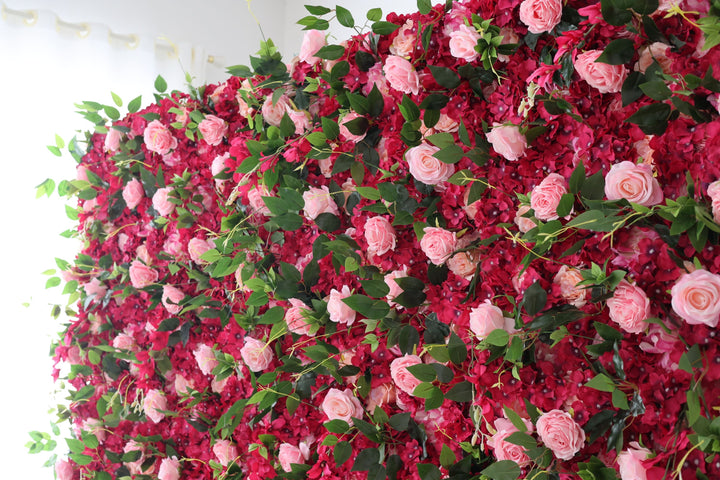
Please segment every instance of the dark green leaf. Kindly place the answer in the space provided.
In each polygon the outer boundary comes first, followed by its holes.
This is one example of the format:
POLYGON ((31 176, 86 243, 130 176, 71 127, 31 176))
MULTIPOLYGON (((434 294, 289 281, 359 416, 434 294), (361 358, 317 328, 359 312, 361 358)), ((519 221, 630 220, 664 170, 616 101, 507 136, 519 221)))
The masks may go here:
MULTIPOLYGON (((442 477, 441 473, 438 467, 434 464, 430 464, 418 463, 417 468, 421 480, 440 480, 442 477)), ((420 2, 420 0, 417 1, 420 2)))
POLYGON ((637 124, 646 135, 659 135, 665 132, 672 109, 670 105, 663 103, 655 103, 641 107, 636 113, 627 118, 626 122, 637 124))
POLYGON ((384 280, 360 280, 361 284, 366 293, 370 296, 376 298, 381 298, 386 296, 389 292, 389 288, 387 284, 384 280))
POLYGON ((331 12, 331 9, 324 6, 316 6, 304 5, 308 12, 312 14, 313 15, 323 15, 328 13, 331 12))
POLYGON ((445 107, 449 101, 449 97, 445 95, 441 94, 430 94, 423 100, 419 107, 421 109, 428 109, 439 110, 445 107))
POLYGON ((453 386, 450 390, 448 390, 445 395, 445 398, 452 400, 456 402, 460 402, 465 403, 473 401, 473 388, 471 383, 467 381, 463 381, 453 386))
POLYGON ((342 57, 345 52, 345 48, 339 45, 327 45, 320 48, 315 54, 316 57, 329 60, 336 60, 342 57))
POLYGON ((537 447, 537 441, 531 436, 525 433, 515 432, 505 438, 505 441, 512 443, 516 445, 522 446, 528 449, 537 447))
POLYGON ((539 282, 534 282, 531 286, 527 288, 523 296, 523 305, 528 315, 533 316, 533 317, 543 309, 547 302, 547 292, 542 287, 539 282))
POLYGON ((397 30, 401 26, 385 21, 378 21, 372 24, 372 29, 373 33, 380 35, 388 35, 392 33, 397 30))
POLYGON ((337 5, 336 8, 336 16, 339 23, 344 26, 350 28, 354 27, 355 23, 351 12, 347 9, 341 6, 337 5))
POLYGON ((465 360, 468 354, 467 346, 465 344, 455 332, 451 332, 449 340, 447 345, 450 358, 453 364, 457 365, 461 365, 465 360))
POLYGON ((338 136, 340 131, 337 123, 331 119, 326 117, 322 117, 321 120, 323 133, 324 133, 327 139, 331 140, 335 140, 338 136))
POLYGON ((497 461, 480 472, 494 480, 515 480, 519 478, 521 471, 518 465, 514 461, 508 460, 504 460, 500 461, 497 461))
POLYGON ((591 200, 601 200, 604 196, 605 180, 601 170, 600 170, 585 180, 580 190, 581 195, 586 199, 591 200))
POLYGON ((451 69, 446 67, 438 66, 434 66, 430 65, 429 68, 433 77, 438 84, 446 89, 451 90, 459 86, 461 82, 461 80, 455 72, 451 69))
POLYGON ((629 10, 622 8, 618 8, 615 3, 615 0, 601 0, 601 9, 604 20, 611 25, 618 26, 624 25, 632 20, 632 14, 629 10))
POLYGON ((325 212, 318 215, 315 221, 318 226, 320 230, 328 232, 333 232, 337 230, 341 227, 341 222, 339 218, 334 214, 325 212))
POLYGON ((573 209, 575 198, 574 194, 570 193, 566 193, 561 197, 560 201, 557 206, 556 210, 556 214, 560 217, 564 217, 570 214, 573 209))
POLYGON ((399 330, 398 341, 398 345, 402 353, 408 354, 412 354, 419 343, 420 339, 419 333, 416 328, 410 325, 405 325, 399 330))
POLYGON ((590 444, 594 443, 596 439, 602 436, 609 429, 611 420, 615 413, 611 410, 603 410, 593 416, 585 425, 583 429, 588 436, 588 443, 590 444))
POLYGON ((342 420, 336 419, 324 423, 325 428, 331 433, 342 434, 348 431, 350 427, 348 423, 342 420))
POLYGON ((352 454, 352 448, 349 442, 345 441, 339 441, 335 446, 333 452, 334 459, 337 466, 340 466, 348 460, 352 454))
POLYGON ((432 9, 432 5, 431 0, 417 0, 417 7, 420 14, 425 15, 429 13, 432 9))
POLYGON ((569 189, 570 193, 575 194, 579 193, 584 183, 586 174, 584 165, 581 160, 571 175, 569 182, 569 189))
POLYGON ((366 52, 362 50, 358 50, 355 55, 355 62, 358 67, 361 71, 367 72, 375 65, 376 61, 374 56, 370 53, 366 52))
POLYGON ((625 80, 622 87, 621 93, 623 106, 626 106, 641 98, 644 94, 639 85, 645 82, 645 76, 639 72, 631 72, 625 80))
POLYGON ((622 65, 629 62, 633 57, 635 52, 634 43, 631 39, 616 39, 610 42, 605 48, 603 52, 596 60, 596 62, 609 64, 612 65, 622 65))
POLYGON ((429 364, 422 363, 407 367, 407 370, 415 377, 422 382, 433 382, 436 378, 436 372, 434 368, 429 364))
POLYGON ((445 147, 433 154, 433 157, 437 158, 443 162, 443 163, 452 164, 459 162, 464 156, 464 150, 459 146, 453 144, 445 147))
POLYGON ((672 91, 668 88, 664 81, 660 80, 653 80, 653 81, 642 83, 639 86, 643 93, 654 100, 661 101, 669 99, 672 95, 672 91))
POLYGON ((352 295, 342 299, 343 303, 344 303, 357 312, 369 319, 382 319, 389 313, 389 305, 383 301, 373 299, 364 295, 352 295))

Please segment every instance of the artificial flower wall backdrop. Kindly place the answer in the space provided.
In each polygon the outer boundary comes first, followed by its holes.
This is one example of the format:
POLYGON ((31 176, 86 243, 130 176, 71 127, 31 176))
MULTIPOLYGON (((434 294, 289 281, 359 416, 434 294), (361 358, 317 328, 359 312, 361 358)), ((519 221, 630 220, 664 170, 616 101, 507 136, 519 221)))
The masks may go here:
POLYGON ((72 320, 54 348, 55 372, 68 386, 68 401, 59 414, 73 426, 66 453, 54 464, 58 479, 182 478, 601 479, 717 478, 720 473, 720 376, 717 329, 720 313, 720 262, 716 253, 720 223, 720 72, 720 4, 708 2, 509 0, 432 3, 418 0, 416 13, 399 15, 372 8, 361 18, 342 7, 309 6, 298 23, 308 29, 297 58, 285 58, 267 41, 248 66, 231 66, 227 81, 172 93, 158 76, 154 102, 81 103, 91 130, 68 145, 78 175, 55 185, 68 198, 83 248, 75 258, 57 261, 72 320), (325 32, 330 22, 348 27, 349 40, 328 44, 325 32))

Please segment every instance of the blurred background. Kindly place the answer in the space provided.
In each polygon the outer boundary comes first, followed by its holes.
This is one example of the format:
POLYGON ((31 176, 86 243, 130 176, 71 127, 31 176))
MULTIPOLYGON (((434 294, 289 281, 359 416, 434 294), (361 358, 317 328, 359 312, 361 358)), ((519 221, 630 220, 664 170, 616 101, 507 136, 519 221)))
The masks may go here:
MULTIPOLYGON (((185 73, 191 75, 194 86, 224 81, 226 66, 249 63, 248 57, 257 52, 262 36, 272 39, 288 62, 298 53, 303 33, 296 21, 307 14, 302 0, 210 0, 192 2, 185 0, 8 0, 0 2, 0 161, 2 165, 0 196, 0 304, 2 308, 2 346, 0 350, 0 410, 5 420, 0 424, 0 457, 3 467, 2 478, 31 480, 54 479, 54 470, 42 467, 51 454, 28 455, 25 444, 31 440, 28 431, 50 432, 55 408, 62 399, 51 380, 52 364, 48 351, 65 318, 53 319, 50 314, 52 305, 66 302, 59 287, 45 289, 46 282, 56 275, 55 257, 71 261, 80 247, 76 240, 63 239, 59 233, 75 227, 66 215, 64 201, 55 194, 36 199, 36 187, 50 177, 57 182, 75 177, 75 162, 64 148, 62 157, 53 156, 46 145, 56 145, 56 134, 66 143, 91 125, 76 113, 75 103, 88 100, 113 105, 112 91, 123 100, 121 114, 127 111, 127 102, 142 94, 144 106, 152 102, 153 83, 157 75, 163 75, 170 89, 185 90, 185 73)), ((371 2, 308 0, 308 4, 347 7, 361 26, 368 8, 381 7, 384 15, 391 11, 406 13, 416 10, 416 0, 375 0, 371 2)), ((329 43, 339 42, 355 32, 332 21, 329 43)), ((55 451, 61 456, 68 451, 63 439, 55 451)))

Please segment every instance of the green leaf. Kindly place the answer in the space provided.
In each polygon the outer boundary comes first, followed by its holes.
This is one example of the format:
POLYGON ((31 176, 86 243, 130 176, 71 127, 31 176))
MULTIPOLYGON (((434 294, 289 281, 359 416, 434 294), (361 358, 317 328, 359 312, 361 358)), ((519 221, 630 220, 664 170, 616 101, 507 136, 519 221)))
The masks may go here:
POLYGON ((509 335, 507 331, 503 329, 494 329, 485 339, 486 342, 492 345, 503 347, 507 347, 509 340, 509 335))
POLYGON ((448 468, 455 464, 457 462, 457 458, 455 454, 447 445, 443 444, 440 455, 439 459, 442 466, 448 468))
POLYGON ((343 303, 344 303, 357 312, 369 319, 382 319, 388 314, 390 309, 388 304, 383 301, 373 299, 364 295, 352 295, 342 299, 343 303))
POLYGON ((570 214, 573 208, 575 200, 575 195, 571 193, 563 194, 557 206, 556 210, 556 214, 560 217, 564 217, 570 214))
POLYGON ((331 213, 326 212, 318 215, 315 221, 321 231, 333 232, 337 230, 341 227, 341 220, 335 215, 331 213))
POLYGON ((384 297, 388 294, 390 290, 388 286, 384 280, 360 280, 361 284, 366 293, 371 297, 380 298, 384 297))
POLYGON ((534 316, 544 308, 547 302, 547 292, 542 287, 539 282, 535 282, 525 290, 523 297, 523 305, 529 316, 534 316))
POLYGON ((342 434, 346 433, 350 428, 349 424, 343 420, 335 419, 336 420, 331 420, 323 424, 326 429, 331 433, 342 434))
POLYGON ((417 0, 417 7, 420 14, 425 15, 429 13, 432 9, 432 5, 431 0, 417 0))
POLYGON ((167 89, 167 83, 164 78, 160 75, 158 75, 155 80, 154 85, 155 89, 160 93, 164 93, 167 89))
MULTIPOLYGON (((523 447, 527 449, 537 448, 537 441, 531 436, 525 433, 515 432, 504 439, 506 441, 523 447)), ((525 428, 524 424, 522 428, 525 428)))
POLYGON ((574 194, 578 194, 582 187, 585 180, 586 174, 584 165, 581 160, 571 175, 569 182, 569 189, 570 193, 574 194))
POLYGON ((320 15, 320 16, 328 13, 331 12, 331 9, 324 6, 316 6, 304 5, 306 9, 310 13, 313 15, 320 15))
POLYGON ((664 81, 660 80, 653 80, 653 81, 642 83, 639 86, 643 93, 654 100, 659 101, 663 101, 668 99, 672 96, 672 92, 665 83, 664 81))
POLYGON ((372 89, 369 93, 367 98, 368 104, 368 113, 371 117, 376 118, 381 116, 383 112, 384 108, 384 100, 382 95, 380 91, 378 90, 377 85, 373 85, 372 89))
POLYGON ((422 382, 433 382, 436 378, 436 372, 432 365, 428 364, 421 363, 407 367, 407 370, 416 378, 422 382))
POLYGON ((660 135, 664 133, 667 127, 669 118, 672 111, 672 107, 664 103, 654 103, 642 107, 635 113, 625 120, 627 122, 637 124, 646 135, 660 135))
POLYGON ((618 26, 624 25, 632 20, 632 13, 625 8, 620 8, 616 6, 616 0, 602 0, 601 5, 601 10, 604 20, 611 25, 618 26))
POLYGON ((121 107, 123 104, 122 100, 118 95, 113 92, 111 92, 112 99, 116 106, 121 107))
POLYGON ((473 388, 471 383, 467 381, 463 381, 456 384, 450 389, 445 393, 445 398, 456 402, 467 403, 473 401, 473 388))
POLYGON ((339 23, 344 26, 349 28, 353 28, 355 24, 353 16, 349 10, 341 6, 337 5, 336 8, 336 16, 339 23))
POLYGON ((372 24, 372 29, 373 33, 380 35, 390 35, 395 31, 400 28, 400 26, 386 21, 378 21, 372 24))
POLYGON ((381 19, 382 17, 382 9, 380 8, 373 8, 367 11, 366 18, 370 21, 375 22, 381 19))
POLYGON ((611 392, 615 390, 616 386, 613 380, 604 374, 603 373, 599 373, 592 379, 585 384, 586 387, 592 388, 601 391, 607 392, 611 392))
POLYGON ((625 410, 629 409, 629 407, 626 394, 618 389, 612 390, 612 403, 614 407, 620 409, 625 410))
POLYGON ((429 95, 422 101, 420 105, 420 109, 425 109, 440 110, 446 106, 449 101, 449 97, 443 94, 434 93, 429 95))
POLYGON ((130 101, 128 105, 128 109, 129 113, 133 113, 137 112, 140 108, 142 104, 142 96, 139 96, 134 99, 130 101))
MULTIPOLYGON (((434 464, 430 464, 418 463, 417 466, 418 473, 421 479, 422 480, 440 480, 442 477, 441 473, 438 467, 434 464)), ((418 0, 418 4, 419 2, 422 0, 418 0)))
POLYGON ((316 57, 329 60, 336 60, 342 57, 345 52, 345 48, 339 45, 327 45, 320 48, 315 54, 316 57))
POLYGON ((606 324, 599 322, 594 322, 593 324, 595 328, 597 333, 605 340, 610 341, 622 341, 623 337, 622 333, 614 328, 606 324))
POLYGON ((459 86, 461 82, 461 80, 455 72, 451 69, 446 67, 438 66, 434 66, 430 65, 429 68, 433 77, 438 84, 446 89, 451 90, 459 86))
POLYGON ((351 470, 352 471, 368 471, 373 465, 377 465, 380 460, 380 451, 376 448, 366 448, 358 453, 358 454, 351 470))
POLYGON ((468 353, 467 347, 460 337, 454 332, 451 332, 449 340, 447 345, 448 349, 448 353, 453 364, 460 365, 464 362, 467 357, 468 353))
POLYGON ((333 452, 334 459, 337 466, 339 466, 343 464, 349 459, 352 454, 352 448, 349 442, 345 441, 339 441, 335 446, 333 452))
POLYGON ((503 461, 498 461, 485 468, 481 473, 494 480, 515 480, 519 478, 521 471, 518 465, 514 462, 510 460, 501 460, 503 461))
POLYGON ((324 133, 327 139, 331 140, 335 140, 338 136, 340 131, 337 122, 334 121, 326 117, 322 117, 321 120, 323 133, 324 133))
POLYGON ((606 47, 601 55, 597 58, 595 62, 600 63, 604 63, 612 65, 622 65, 631 61, 635 53, 634 42, 629 39, 617 39, 610 42, 606 47))

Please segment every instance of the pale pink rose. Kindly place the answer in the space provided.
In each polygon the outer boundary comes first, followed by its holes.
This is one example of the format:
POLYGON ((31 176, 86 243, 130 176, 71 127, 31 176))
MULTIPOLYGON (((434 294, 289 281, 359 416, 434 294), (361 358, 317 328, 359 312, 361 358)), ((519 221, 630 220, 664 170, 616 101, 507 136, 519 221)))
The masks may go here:
POLYGON ((410 395, 414 395, 415 388, 422 383, 421 380, 417 379, 407 368, 411 366, 421 364, 422 360, 419 356, 406 354, 402 357, 398 357, 391 362, 390 367, 391 376, 394 382, 396 387, 410 395))
POLYGON ((157 189, 152 199, 153 207, 161 217, 166 217, 175 210, 175 204, 169 201, 169 194, 173 191, 173 187, 165 187, 157 189))
POLYGON ((187 249, 192 262, 206 264, 207 262, 201 259, 202 255, 215 247, 214 242, 211 240, 202 239, 198 238, 193 238, 188 241, 187 249))
POLYGON ((237 446, 228 440, 219 439, 214 443, 213 447, 213 452, 217 459, 220 464, 224 466, 228 466, 231 463, 238 458, 239 454, 237 448, 237 446))
POLYGON ((671 73, 672 60, 667 57, 666 52, 670 46, 661 42, 655 42, 648 46, 641 49, 638 61, 634 68, 634 70, 645 73, 647 68, 656 60, 665 74, 671 73))
POLYGON ((340 134, 348 141, 355 143, 362 141, 366 137, 366 133, 359 135, 352 134, 345 125, 346 122, 349 122, 358 118, 362 118, 363 117, 355 112, 349 112, 340 120, 339 124, 340 130, 340 134))
POLYGON ((393 301, 397 296, 403 293, 403 290, 398 284, 395 280, 399 278, 403 278, 408 276, 407 271, 407 267, 403 266, 402 270, 396 270, 389 273, 384 276, 384 280, 389 288, 389 292, 386 297, 390 306, 395 307, 402 309, 403 307, 397 304, 393 301))
POLYGON ((181 258, 184 254, 184 245, 178 232, 172 232, 166 239, 163 245, 163 251, 172 255, 177 258, 181 258))
POLYGON ((624 280, 622 280, 613 293, 613 297, 607 300, 607 305, 609 309, 609 315, 610 319, 619 324, 623 330, 629 333, 640 333, 645 330, 646 326, 645 320, 650 317, 650 300, 642 289, 624 280))
POLYGON ((290 332, 300 335, 308 335, 310 331, 311 325, 305 321, 306 312, 310 312, 310 308, 305 303, 298 299, 292 298, 289 300, 291 307, 286 310, 284 317, 290 332))
POLYGON ((388 405, 396 401, 396 390, 394 385, 390 383, 383 383, 371 389, 366 400, 367 404, 367 411, 372 414, 374 413, 376 407, 381 407, 384 405, 388 405))
POLYGON ((570 304, 576 307, 580 308, 587 303, 587 293, 589 292, 576 284, 584 280, 581 274, 577 269, 569 268, 564 264, 559 270, 553 280, 554 284, 558 285, 560 291, 560 295, 570 304))
POLYGON ((89 432, 95 436, 101 444, 105 441, 106 435, 106 429, 105 425, 103 421, 96 418, 91 417, 84 420, 82 430, 89 432))
POLYGON ((367 83, 365 83, 362 89, 362 93, 367 96, 372 90, 376 86, 379 92, 385 97, 389 92, 389 87, 387 83, 387 80, 383 72, 383 67, 381 63, 377 63, 367 71, 367 83))
POLYGON ((88 181, 88 178, 87 174, 88 170, 84 165, 78 165, 76 168, 76 179, 79 180, 84 181, 88 181))
POLYGON ((459 131, 459 123, 444 113, 441 113, 440 117, 436 124, 431 128, 436 132, 446 132, 451 133, 459 131))
POLYGON ((557 173, 551 173, 538 185, 533 188, 531 195, 531 203, 530 205, 534 212, 537 219, 545 221, 555 220, 559 218, 557 214, 557 207, 563 195, 567 193, 566 182, 565 178, 557 173))
POLYGON ((541 415, 536 424, 538 434, 546 447, 552 450, 556 458, 563 460, 569 460, 583 447, 585 440, 585 432, 573 419, 567 412, 555 409, 541 415))
POLYGON ((60 459, 56 461, 54 468, 58 480, 72 480, 74 475, 72 465, 67 461, 63 459, 60 459))
MULTIPOLYGON (((502 27, 499 34, 503 36, 501 41, 501 45, 514 44, 519 43, 519 37, 515 31, 511 28, 507 27, 502 27)), ((498 60, 505 63, 509 62, 510 58, 508 55, 502 54, 498 54, 498 60)))
MULTIPOLYGON (((226 154, 216 156, 211 164, 211 173, 214 177, 219 175, 224 172, 227 168, 227 161, 229 158, 229 152, 225 153, 226 154)), ((225 180, 216 179, 216 185, 220 185, 227 181, 225 180)))
POLYGON ((620 453, 617 457, 618 469, 622 480, 647 480, 647 473, 643 461, 650 457, 651 451, 642 447, 636 442, 630 442, 630 447, 620 453))
POLYGON ((154 389, 150 389, 145 395, 143 402, 143 409, 146 416, 149 419, 154 423, 160 422, 166 415, 160 411, 163 410, 167 410, 167 399, 163 393, 154 389))
POLYGON ((141 262, 137 260, 133 260, 129 269, 129 274, 132 286, 137 289, 141 289, 158 281, 159 274, 156 270, 145 265, 141 262))
POLYGON ((454 233, 444 229, 436 227, 425 227, 423 231, 425 233, 420 243, 421 248, 431 262, 436 265, 441 265, 449 258, 456 249, 457 241, 456 237, 454 233))
POLYGON ((596 62, 597 58, 602 54, 602 50, 589 50, 578 55, 574 63, 574 67, 582 79, 586 81, 590 86, 596 88, 601 93, 616 93, 621 91, 623 83, 627 75, 627 68, 623 65, 612 65, 596 62))
POLYGON ((303 61, 314 66, 320 59, 314 56, 319 49, 326 45, 326 39, 323 31, 315 30, 308 30, 305 34, 300 48, 300 52, 298 56, 300 61, 303 61))
POLYGON ((507 125, 495 124, 491 130, 486 136, 487 140, 491 143, 495 151, 507 160, 514 161, 525 155, 525 151, 527 147, 527 139, 520 131, 519 127, 514 125, 507 125))
POLYGON ((162 302, 167 311, 171 314, 174 315, 178 314, 182 309, 183 307, 177 304, 185 297, 184 292, 170 285, 164 285, 163 288, 162 302))
POLYGON ((617 164, 612 165, 610 170, 605 177, 605 194, 609 200, 617 200, 623 198, 631 202, 646 206, 652 206, 661 203, 663 199, 663 193, 658 181, 653 175, 652 166, 645 164, 638 164, 628 161, 624 161, 617 164))
POLYGON ((364 236, 368 244, 368 254, 380 256, 395 249, 396 239, 395 230, 386 218, 378 216, 369 218, 366 222, 364 227, 365 231, 364 236))
POLYGON ((531 33, 538 34, 551 31, 560 23, 562 12, 563 4, 561 0, 524 0, 520 5, 519 13, 520 19, 528 28, 531 33))
POLYGON ((177 457, 166 457, 161 461, 160 466, 158 472, 158 480, 179 480, 180 476, 180 463, 177 457))
POLYGON ((414 23, 412 19, 406 21, 404 25, 399 29, 389 48, 390 53, 402 57, 407 57, 412 53, 416 45, 417 40, 417 36, 416 34, 417 30, 414 26, 414 23))
POLYGON ((472 308, 469 317, 469 322, 470 330, 481 340, 485 339, 493 330, 500 329, 504 329, 510 333, 514 332, 513 324, 514 320, 510 318, 505 318, 501 309, 491 303, 490 299, 487 299, 476 308, 472 308))
POLYGON ((244 346, 241 348, 240 353, 244 361, 250 370, 254 372, 259 372, 267 369, 274 359, 273 351, 269 344, 246 335, 244 346))
POLYGON ((278 460, 280 463, 281 467, 284 471, 288 472, 292 471, 291 464, 304 464, 306 460, 300 448, 289 443, 283 443, 279 446, 278 455, 278 460))
POLYGON ((254 108, 250 107, 243 97, 239 89, 236 95, 236 100, 238 103, 238 113, 243 117, 248 118, 255 112, 254 108))
POLYGON ((273 96, 269 95, 263 104, 262 109, 262 114, 265 121, 270 125, 279 127, 284 116, 286 114, 289 107, 289 101, 286 95, 282 94, 278 99, 277 102, 273 104, 273 96))
POLYGON ((212 372, 218 364, 214 350, 209 346, 205 344, 201 344, 192 352, 200 369, 204 375, 212 374, 212 372))
POLYGON ((310 129, 310 121, 308 112, 300 110, 296 110, 288 106, 287 113, 289 117, 293 123, 295 127, 295 134, 300 135, 304 133, 310 129))
POLYGON ((481 204, 479 199, 474 201, 473 203, 468 203, 470 197, 469 196, 472 187, 472 183, 466 186, 463 196, 463 209, 470 220, 474 221, 476 215, 481 204))
POLYGON ((529 205, 522 205, 517 209, 516 215, 513 222, 517 225, 520 232, 525 233, 537 226, 531 218, 522 216, 526 213, 531 209, 529 205))
POLYGON ((113 153, 119 150, 120 146, 120 141, 123 135, 121 131, 114 128, 110 128, 106 134, 104 146, 106 151, 113 153))
POLYGON ((107 288, 100 280, 96 278, 92 278, 91 280, 83 285, 83 288, 86 294, 86 295, 90 296, 94 295, 97 300, 104 297, 107 292, 107 288))
POLYGON ((154 464, 146 470, 142 471, 142 465, 146 458, 145 452, 143 446, 139 443, 131 439, 130 439, 123 449, 123 453, 127 453, 135 451, 140 451, 141 453, 140 457, 136 460, 132 462, 124 462, 130 473, 134 475, 146 474, 150 474, 154 469, 154 464))
POLYGON ((177 147, 177 140, 163 123, 158 120, 154 120, 146 126, 143 135, 145 144, 147 149, 162 155, 165 155, 177 147))
POLYGON ((468 280, 472 279, 475 273, 477 265, 477 262, 471 252, 458 252, 447 260, 447 265, 451 272, 458 276, 468 280))
POLYGON ((720 318, 720 276, 703 269, 699 269, 680 277, 671 290, 671 303, 674 311, 689 324, 694 325, 704 324, 710 327, 716 327, 720 318))
MULTIPOLYGON (((524 447, 508 442, 505 439, 512 434, 519 431, 508 418, 497 418, 494 422, 496 433, 489 439, 488 444, 494 451, 495 457, 498 461, 507 460, 515 461, 521 468, 529 465, 530 459, 524 447)), ((533 432, 533 426, 529 420, 523 419, 526 427, 526 432, 533 432)))
POLYGON ((250 206, 255 213, 267 216, 271 215, 271 212, 265 203, 262 197, 273 196, 267 189, 264 184, 258 184, 256 187, 248 191, 247 197, 250 206))
POLYGON ((715 221, 720 224, 720 180, 714 182, 709 185, 707 191, 707 195, 710 197, 713 216, 715 221))
POLYGON ((216 380, 218 379, 214 376, 211 382, 211 390, 215 393, 219 394, 222 393, 230 378, 230 377, 223 378, 222 380, 216 380))
POLYGON ((246 292, 250 289, 245 285, 242 277, 242 273, 244 265, 240 264, 236 270, 234 274, 235 279, 238 290, 242 292, 246 292))
POLYGON ((474 50, 481 36, 474 27, 471 27, 463 24, 458 26, 455 30, 450 33, 449 47, 451 55, 456 58, 465 60, 467 62, 472 62, 476 60, 479 55, 479 51, 474 50))
POLYGON ((208 97, 211 102, 215 105, 222 101, 225 91, 227 87, 227 82, 218 85, 212 93, 208 97))
POLYGON ((420 87, 420 80, 417 72, 411 63, 407 60, 401 57, 394 55, 389 55, 386 59, 383 69, 388 82, 392 88, 403 93, 417 95, 420 87))
POLYGON ((353 395, 352 391, 348 389, 343 391, 334 388, 330 388, 322 403, 320 408, 323 413, 327 416, 329 420, 334 420, 338 419, 346 422, 351 425, 353 424, 352 418, 362 418, 363 414, 363 409, 359 400, 353 395))
POLYGON ((175 113, 175 122, 177 122, 181 123, 183 127, 188 125, 187 124, 189 123, 190 119, 189 113, 190 113, 189 109, 184 107, 180 107, 181 113, 175 113))
POLYGON ((406 151, 405 156, 410 172, 415 179, 427 185, 437 185, 441 184, 450 178, 455 171, 454 165, 445 163, 433 156, 436 153, 440 150, 439 148, 425 143, 419 145, 411 148, 406 151))
POLYGON ((304 207, 305 216, 310 220, 314 220, 322 213, 331 213, 337 216, 339 215, 339 210, 329 191, 328 186, 324 185, 320 188, 310 187, 307 191, 303 193, 304 207))
POLYGON ((149 265, 152 263, 152 259, 147 249, 147 246, 143 244, 137 247, 135 252, 138 259, 142 261, 145 265, 149 265))
POLYGON ((222 119, 214 115, 208 115, 198 124, 198 129, 206 143, 213 146, 219 145, 222 141, 228 129, 227 123, 222 119))
POLYGON ((133 336, 124 333, 120 333, 113 339, 112 346, 115 348, 123 350, 134 350, 138 347, 133 336))
POLYGON ((348 286, 346 285, 339 291, 333 288, 330 293, 327 303, 327 313, 328 311, 330 321, 343 324, 350 326, 355 322, 356 316, 356 312, 341 300, 350 296, 351 292, 348 286))
POLYGON ((174 382, 174 386, 175 392, 179 395, 187 395, 190 391, 194 389, 194 383, 186 378, 180 374, 176 374, 174 382))

